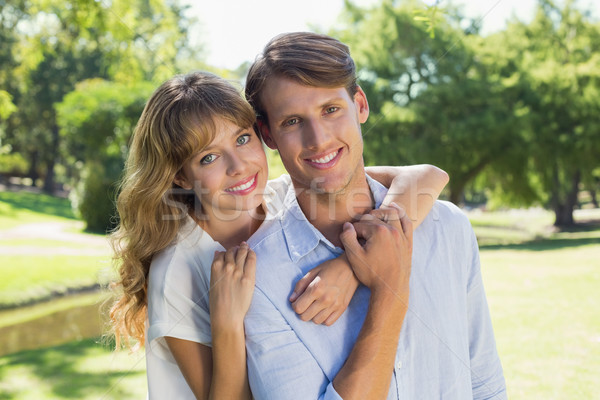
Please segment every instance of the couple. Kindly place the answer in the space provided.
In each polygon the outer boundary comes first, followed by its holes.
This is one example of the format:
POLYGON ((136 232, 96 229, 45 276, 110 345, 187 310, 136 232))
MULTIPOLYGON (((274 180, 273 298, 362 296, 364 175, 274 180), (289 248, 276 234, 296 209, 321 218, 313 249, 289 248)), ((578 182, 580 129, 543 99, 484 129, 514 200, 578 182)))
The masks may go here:
POLYGON ((291 33, 274 38, 248 72, 245 95, 252 107, 225 81, 209 74, 196 73, 174 78, 162 85, 148 101, 134 134, 118 204, 120 225, 113 238, 119 262, 123 295, 111 312, 118 337, 146 340, 149 398, 251 398, 250 389, 256 399, 505 398, 504 378, 495 345, 479 267, 478 248, 468 220, 451 204, 436 201, 430 214, 426 215, 446 180, 433 168, 413 167, 364 169, 361 128, 369 113, 367 98, 356 82, 355 67, 347 47, 333 38, 310 33, 291 33), (266 155, 252 126, 256 126, 267 146, 278 149, 289 175, 267 183, 266 155), (410 219, 394 202, 403 203, 420 228, 414 232, 410 219))

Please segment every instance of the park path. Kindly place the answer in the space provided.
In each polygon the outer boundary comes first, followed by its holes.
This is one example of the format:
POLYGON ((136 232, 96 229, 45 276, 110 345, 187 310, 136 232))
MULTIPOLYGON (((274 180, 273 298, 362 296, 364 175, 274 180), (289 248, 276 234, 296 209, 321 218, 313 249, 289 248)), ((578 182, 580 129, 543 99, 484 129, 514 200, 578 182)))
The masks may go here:
POLYGON ((6 230, 0 230, 0 255, 110 255, 110 248, 108 242, 104 236, 79 233, 72 231, 83 229, 83 223, 79 221, 71 222, 45 222, 25 224, 6 230), (55 246, 35 246, 35 239, 59 241, 65 243, 55 246), (23 239, 30 241, 33 244, 21 245, 7 245, 2 243, 7 240, 18 240, 23 239))

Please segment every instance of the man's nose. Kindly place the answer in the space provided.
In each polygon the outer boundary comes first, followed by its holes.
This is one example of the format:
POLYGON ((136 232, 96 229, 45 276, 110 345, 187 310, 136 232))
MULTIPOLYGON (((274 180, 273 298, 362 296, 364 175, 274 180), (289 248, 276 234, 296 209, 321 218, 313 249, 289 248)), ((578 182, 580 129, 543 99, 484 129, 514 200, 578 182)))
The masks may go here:
POLYGON ((305 131, 303 136, 304 140, 304 144, 307 148, 316 149, 320 148, 329 141, 330 137, 328 129, 324 125, 321 121, 315 120, 310 120, 305 122, 305 131))

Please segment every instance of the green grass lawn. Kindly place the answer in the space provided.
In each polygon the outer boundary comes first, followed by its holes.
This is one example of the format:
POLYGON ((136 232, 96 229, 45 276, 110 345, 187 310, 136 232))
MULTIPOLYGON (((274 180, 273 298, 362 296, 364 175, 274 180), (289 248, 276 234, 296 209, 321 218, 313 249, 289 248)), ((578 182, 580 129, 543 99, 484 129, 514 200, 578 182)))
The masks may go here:
POLYGON ((109 400, 144 399, 146 395, 145 368, 145 360, 142 352, 131 354, 124 352, 116 353, 106 346, 93 339, 87 339, 62 345, 37 350, 20 352, 0 358, 0 399, 16 399, 25 400, 54 399, 109 400))
MULTIPOLYGON (((498 349, 503 364, 509 399, 596 399, 600 390, 598 375, 600 369, 600 316, 598 309, 600 296, 600 224, 580 227, 570 232, 551 232, 543 223, 538 226, 536 221, 551 220, 551 215, 532 217, 528 223, 526 219, 516 218, 522 224, 520 229, 512 220, 509 212, 470 217, 476 233, 489 239, 487 245, 481 245, 481 259, 483 275, 494 326, 498 349), (508 240, 504 230, 526 239, 519 243, 512 240, 510 245, 500 245, 508 240), (499 235, 495 243, 488 230, 480 228, 492 226, 495 220, 499 235)), ((588 212, 578 214, 589 217, 588 212)), ((591 217, 598 217, 597 211, 591 217)))
POLYGON ((72 290, 106 283, 111 272, 110 251, 102 235, 92 234, 83 231, 83 224, 74 217, 69 200, 46 195, 23 192, 0 192, 0 273, 2 277, 0 281, 0 309, 8 308, 41 300, 72 290), (34 227, 31 238, 23 235, 12 237, 11 230, 28 224, 57 224, 66 235, 66 239, 50 237, 38 237, 34 227), (70 240, 68 234, 78 240, 70 240))
POLYGON ((54 221, 67 222, 76 220, 69 201, 65 199, 47 195, 23 192, 0 191, 0 229, 4 230, 12 228, 25 223, 34 223, 54 221))
POLYGON ((109 256, 53 256, 45 255, 41 256, 33 255, 1 255, 0 260, 0 273, 3 277, 0 281, 0 309, 20 304, 25 304, 35 300, 42 300, 58 294, 65 293, 70 289, 84 288, 108 282, 111 269, 109 256))

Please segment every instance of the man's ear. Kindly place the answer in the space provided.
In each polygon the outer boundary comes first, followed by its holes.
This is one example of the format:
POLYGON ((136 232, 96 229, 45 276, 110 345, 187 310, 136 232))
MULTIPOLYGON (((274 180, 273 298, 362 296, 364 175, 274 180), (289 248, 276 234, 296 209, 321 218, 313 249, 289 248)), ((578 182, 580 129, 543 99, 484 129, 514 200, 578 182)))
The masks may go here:
POLYGON ((187 179, 184 175, 182 171, 179 171, 175 176, 173 182, 177 185, 186 190, 190 190, 194 187, 193 186, 187 179))
POLYGON ((268 147, 274 150, 278 149, 277 148, 276 144, 271 136, 270 131, 268 125, 264 120, 260 119, 258 119, 256 123, 260 134, 263 140, 268 147))
POLYGON ((357 107, 359 121, 361 124, 367 121, 369 114, 369 107, 366 95, 360 86, 357 85, 357 91, 354 96, 354 100, 357 107))

